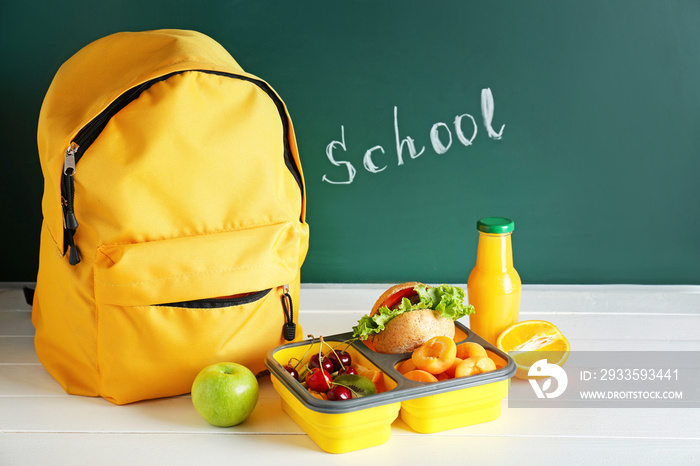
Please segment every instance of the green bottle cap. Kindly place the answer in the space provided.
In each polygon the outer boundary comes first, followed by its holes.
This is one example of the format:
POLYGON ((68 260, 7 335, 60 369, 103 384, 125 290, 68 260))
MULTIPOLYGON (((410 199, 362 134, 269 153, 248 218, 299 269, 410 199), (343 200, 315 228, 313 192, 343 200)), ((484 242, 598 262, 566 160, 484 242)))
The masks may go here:
POLYGON ((484 233, 495 234, 502 234, 514 232, 514 221, 508 218, 498 217, 486 217, 478 220, 477 223, 477 230, 484 233))

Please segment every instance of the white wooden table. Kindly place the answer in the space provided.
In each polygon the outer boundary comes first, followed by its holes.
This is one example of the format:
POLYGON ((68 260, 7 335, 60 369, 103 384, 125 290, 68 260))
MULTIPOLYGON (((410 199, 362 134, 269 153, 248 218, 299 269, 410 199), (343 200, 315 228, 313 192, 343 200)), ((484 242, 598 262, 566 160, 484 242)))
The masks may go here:
MULTIPOLYGON (((267 465, 272 464, 360 464, 508 464, 700 464, 700 409, 586 408, 510 409, 504 399, 502 415, 496 421, 429 435, 413 433, 399 418, 392 426, 392 439, 380 446, 340 455, 325 453, 281 410, 279 398, 268 380, 262 382, 259 403, 250 418, 240 426, 224 429, 210 426, 198 416, 188 395, 118 406, 101 399, 66 395, 40 364, 34 350, 30 307, 25 304, 19 284, 0 284, 0 465, 205 464, 267 465)), ((524 286, 520 319, 542 319, 554 322, 568 338, 573 350, 660 351, 700 351, 700 286, 524 286)), ((326 335, 348 331, 384 289, 384 285, 308 285, 302 287, 300 317, 305 334, 326 335)), ((512 384, 528 382, 514 379, 512 384)))

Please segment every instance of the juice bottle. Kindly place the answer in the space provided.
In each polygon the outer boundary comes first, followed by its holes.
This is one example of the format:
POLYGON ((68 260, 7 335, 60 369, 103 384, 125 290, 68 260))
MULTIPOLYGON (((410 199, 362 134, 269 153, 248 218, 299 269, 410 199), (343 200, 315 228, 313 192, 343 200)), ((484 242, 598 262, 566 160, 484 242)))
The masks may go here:
POLYGON ((481 218, 477 223, 479 235, 476 264, 468 279, 468 302, 475 307, 475 313, 470 316, 470 329, 489 342, 495 345, 497 337, 506 327, 518 322, 521 292, 521 280, 513 265, 511 235, 514 229, 514 221, 500 217, 481 218))

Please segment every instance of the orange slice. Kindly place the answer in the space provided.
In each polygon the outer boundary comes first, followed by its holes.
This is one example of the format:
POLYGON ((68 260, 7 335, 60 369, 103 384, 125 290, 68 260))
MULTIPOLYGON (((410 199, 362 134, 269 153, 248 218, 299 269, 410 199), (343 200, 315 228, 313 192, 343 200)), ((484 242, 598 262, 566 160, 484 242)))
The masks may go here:
POLYGON ((529 320, 515 323, 504 330, 498 337, 496 343, 497 347, 511 356, 515 362, 517 367, 515 376, 522 379, 528 379, 529 368, 537 361, 546 358, 549 363, 562 366, 568 357, 570 350, 570 345, 568 341, 556 326, 549 322, 538 320, 529 320))
POLYGON ((374 383, 378 394, 386 391, 385 381, 383 372, 366 367, 358 363, 353 363, 352 366, 357 372, 359 376, 360 375, 368 378, 374 383))

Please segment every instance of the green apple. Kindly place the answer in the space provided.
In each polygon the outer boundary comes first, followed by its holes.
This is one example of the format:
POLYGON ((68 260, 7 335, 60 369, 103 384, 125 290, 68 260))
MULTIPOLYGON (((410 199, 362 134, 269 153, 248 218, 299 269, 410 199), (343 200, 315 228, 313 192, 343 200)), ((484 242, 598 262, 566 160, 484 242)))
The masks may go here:
POLYGON ((216 426, 227 427, 239 424, 247 419, 254 409, 258 399, 259 387, 255 375, 246 367, 237 363, 223 362, 204 367, 194 380, 191 391, 192 401, 197 412, 208 422, 216 426))

